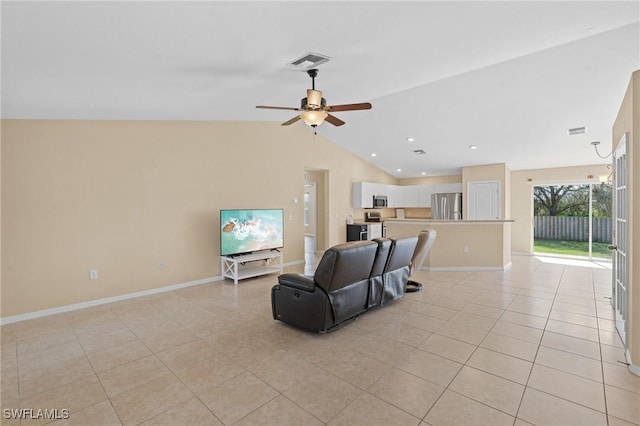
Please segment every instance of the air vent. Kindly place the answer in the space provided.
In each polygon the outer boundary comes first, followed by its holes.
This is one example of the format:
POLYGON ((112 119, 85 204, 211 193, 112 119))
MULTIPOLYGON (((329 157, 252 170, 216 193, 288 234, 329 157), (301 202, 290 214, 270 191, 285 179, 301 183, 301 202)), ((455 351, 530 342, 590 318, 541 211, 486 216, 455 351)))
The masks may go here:
POLYGON ((417 155, 422 155, 426 154, 426 151, 422 149, 416 149, 418 150, 413 150, 413 152, 417 155))
POLYGON ((310 52, 294 60, 286 65, 297 69, 306 70, 315 68, 324 63, 328 62, 331 58, 325 55, 310 52))
POLYGON ((587 132, 587 128, 586 126, 582 126, 584 127, 570 128, 567 131, 568 135, 575 135, 584 134, 587 132))

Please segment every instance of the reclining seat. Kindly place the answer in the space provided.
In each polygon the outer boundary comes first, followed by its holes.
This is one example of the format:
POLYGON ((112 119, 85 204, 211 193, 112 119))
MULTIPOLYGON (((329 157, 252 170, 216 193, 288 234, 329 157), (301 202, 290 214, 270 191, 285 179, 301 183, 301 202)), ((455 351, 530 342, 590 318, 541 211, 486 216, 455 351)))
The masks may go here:
MULTIPOLYGON (((411 262, 409 273, 410 277, 419 271, 435 240, 437 235, 436 229, 425 229, 420 232, 418 236, 418 241, 411 262)), ((408 280, 407 292, 413 292, 418 291, 422 288, 422 284, 416 281, 408 280)))
POLYGON ((391 238, 391 246, 389 255, 384 270, 382 277, 383 281, 383 290, 380 296, 380 306, 404 296, 409 275, 411 262, 418 240, 418 236, 391 238))
POLYGON ((379 245, 372 241, 357 241, 337 245, 326 250, 317 268, 313 277, 296 274, 283 274, 278 277, 278 284, 271 289, 273 318, 299 328, 311 331, 326 331, 367 310, 368 306, 369 282, 379 245))
POLYGON ((367 307, 369 309, 380 305, 384 286, 383 277, 391 248, 392 240, 387 238, 377 238, 377 239, 372 240, 378 244, 378 248, 376 258, 371 272, 369 293, 367 307))

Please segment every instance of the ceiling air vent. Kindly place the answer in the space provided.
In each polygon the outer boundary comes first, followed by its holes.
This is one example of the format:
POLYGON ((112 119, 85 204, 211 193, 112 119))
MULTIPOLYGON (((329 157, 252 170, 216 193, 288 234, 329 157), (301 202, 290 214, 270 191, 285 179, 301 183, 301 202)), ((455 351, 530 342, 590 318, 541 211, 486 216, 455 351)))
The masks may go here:
POLYGON ((418 150, 413 150, 413 152, 417 155, 422 155, 426 154, 426 151, 422 149, 416 149, 418 150))
POLYGON ((587 132, 587 128, 586 126, 582 126, 584 127, 570 128, 567 131, 568 135, 575 135, 584 134, 587 132))
POLYGON ((296 59, 289 63, 287 65, 296 69, 304 70, 313 69, 326 62, 330 60, 331 58, 325 55, 310 52, 296 59))

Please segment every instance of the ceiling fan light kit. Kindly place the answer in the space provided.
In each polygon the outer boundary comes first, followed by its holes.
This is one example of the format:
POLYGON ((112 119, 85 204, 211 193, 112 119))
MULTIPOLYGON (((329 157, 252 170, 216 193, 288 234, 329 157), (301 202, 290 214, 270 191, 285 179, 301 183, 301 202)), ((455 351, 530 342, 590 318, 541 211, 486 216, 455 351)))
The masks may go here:
POLYGON ((324 111, 317 111, 311 110, 313 111, 307 111, 301 114, 300 116, 306 124, 312 127, 315 127, 323 122, 328 115, 328 113, 324 111))
POLYGON ((301 114, 283 123, 282 126, 287 126, 297 122, 300 118, 309 126, 314 128, 326 121, 335 126, 340 126, 346 123, 328 112, 335 112, 371 109, 372 105, 368 103, 347 104, 330 106, 326 106, 326 99, 322 97, 322 92, 315 89, 315 78, 318 74, 318 69, 311 69, 306 71, 312 80, 312 88, 306 91, 308 97, 302 98, 300 108, 295 108, 271 106, 256 106, 256 108, 267 109, 273 109, 299 111, 303 111, 301 114))

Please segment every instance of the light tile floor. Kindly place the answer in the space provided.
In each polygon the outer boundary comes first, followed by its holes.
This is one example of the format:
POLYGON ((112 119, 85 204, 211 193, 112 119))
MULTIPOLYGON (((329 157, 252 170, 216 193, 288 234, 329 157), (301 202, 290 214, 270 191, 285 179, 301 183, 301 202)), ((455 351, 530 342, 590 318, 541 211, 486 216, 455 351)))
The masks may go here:
MULTIPOLYGON (((275 275, 240 282, 236 287, 228 280, 2 326, 2 424, 15 425, 21 421, 7 418, 5 409, 69 409, 69 420, 56 420, 55 424, 94 425, 395 425, 640 425, 640 379, 627 371, 610 304, 610 270, 594 264, 568 265, 517 255, 509 272, 419 272, 416 278, 424 284, 423 291, 408 294, 392 305, 362 315, 357 321, 329 335, 308 334, 271 319, 270 290, 277 280, 275 275)), ((22 420, 22 425, 47 423, 41 420, 22 420)))

